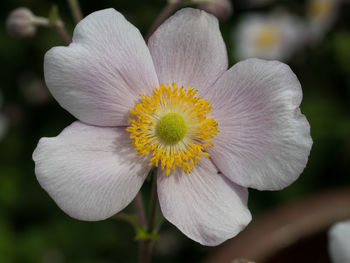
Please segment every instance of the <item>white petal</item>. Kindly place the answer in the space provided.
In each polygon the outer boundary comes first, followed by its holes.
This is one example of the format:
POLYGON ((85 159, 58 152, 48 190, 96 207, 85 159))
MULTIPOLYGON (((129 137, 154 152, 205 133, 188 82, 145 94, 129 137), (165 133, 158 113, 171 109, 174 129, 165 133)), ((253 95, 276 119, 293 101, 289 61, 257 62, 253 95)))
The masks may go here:
POLYGON ((163 172, 159 172, 158 177, 158 193, 161 209, 166 219, 173 224, 188 237, 204 245, 212 246, 217 245, 234 236, 244 229, 251 219, 250 213, 247 207, 248 192, 246 188, 241 187, 231 182, 219 173, 209 159, 206 158, 201 160, 194 169, 191 174, 186 174, 182 172, 178 172, 165 176, 163 172))
POLYGON ((122 128, 103 128, 86 125, 79 122, 75 122, 60 133, 56 138, 42 138, 34 152, 33 157, 36 165, 35 172, 40 185, 47 191, 61 209, 69 215, 78 219, 92 221, 105 219, 120 211, 131 202, 139 190, 148 172, 147 161, 136 155, 134 148, 130 144, 129 136, 122 128))
POLYGON ((186 88, 191 86, 195 89, 200 90, 200 94, 204 94, 207 90, 214 82, 227 68, 227 57, 226 48, 219 29, 218 20, 213 16, 203 11, 189 8, 186 8, 179 11, 158 28, 149 40, 148 44, 154 63, 160 84, 175 83, 186 88))
POLYGON ((46 82, 52 94, 63 107, 80 120, 93 125, 112 126, 127 125, 128 110, 132 108, 138 99, 140 94, 149 94, 153 87, 158 87, 158 82, 150 53, 139 31, 118 12, 113 9, 106 9, 91 14, 81 21, 74 30, 73 43, 66 47, 56 47, 47 52, 45 56, 44 69, 46 82))
POLYGON ((350 221, 343 221, 345 222, 340 222, 332 226, 329 232, 329 254, 331 258, 333 263, 346 263, 350 262, 350 221))
POLYGON ((299 108, 302 98, 302 92, 300 84, 296 76, 287 65, 276 61, 267 61, 256 59, 249 59, 235 65, 222 76, 214 86, 211 93, 208 97, 213 107, 212 115, 219 124, 218 128, 220 132, 213 140, 214 146, 209 151, 212 155, 212 159, 220 171, 237 184, 262 190, 275 190, 283 188, 294 182, 305 168, 312 143, 309 124, 305 116, 301 114, 299 108))

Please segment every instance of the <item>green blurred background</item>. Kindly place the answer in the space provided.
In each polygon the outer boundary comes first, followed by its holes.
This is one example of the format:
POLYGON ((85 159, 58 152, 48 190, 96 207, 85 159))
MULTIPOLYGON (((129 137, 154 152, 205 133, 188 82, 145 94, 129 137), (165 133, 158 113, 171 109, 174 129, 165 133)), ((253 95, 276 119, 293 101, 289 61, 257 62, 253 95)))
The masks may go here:
MULTIPOLYGON (((100 222, 82 222, 72 219, 61 211, 54 202, 39 185, 34 174, 34 164, 31 156, 39 138, 56 136, 62 129, 74 121, 73 117, 59 106, 49 95, 42 84, 43 72, 43 57, 46 51, 55 45, 65 45, 53 29, 40 28, 35 37, 24 40, 13 39, 7 34, 5 24, 8 13, 15 8, 21 6, 29 7, 36 15, 47 16, 52 5, 57 3, 61 16, 71 34, 74 27, 66 1, 30 0, 2 0, 0 4, 1 28, 0 26, 1 87, 4 99, 4 105, 1 111, 8 117, 9 125, 6 135, 0 142, 0 262, 56 263, 63 262, 88 263, 137 262, 137 245, 132 227, 126 223, 111 219, 100 222)), ((274 206, 290 203, 326 189, 350 185, 350 42, 350 3, 344 3, 333 27, 320 42, 304 48, 287 61, 302 83, 304 97, 301 108, 311 124, 311 132, 314 142, 308 165, 298 181, 284 190, 276 192, 262 192, 250 190, 249 206, 255 221, 265 211, 274 206)), ((188 239, 173 226, 166 222, 162 227, 162 237, 154 252, 154 262, 202 262, 213 248, 203 247, 188 239)), ((123 13, 129 21, 136 25, 144 35, 159 12, 166 5, 165 0, 122 1, 114 0, 83 0, 80 4, 85 15, 97 10, 112 7, 123 13)), ((251 12, 266 12, 277 7, 282 7, 297 15, 303 16, 306 1, 277 1, 273 4, 253 9, 245 9, 235 5, 233 15, 226 21, 221 23, 221 29, 228 48, 230 65, 234 64, 231 32, 241 16, 251 12)), ((145 196, 149 197, 149 183, 144 186, 145 196)))

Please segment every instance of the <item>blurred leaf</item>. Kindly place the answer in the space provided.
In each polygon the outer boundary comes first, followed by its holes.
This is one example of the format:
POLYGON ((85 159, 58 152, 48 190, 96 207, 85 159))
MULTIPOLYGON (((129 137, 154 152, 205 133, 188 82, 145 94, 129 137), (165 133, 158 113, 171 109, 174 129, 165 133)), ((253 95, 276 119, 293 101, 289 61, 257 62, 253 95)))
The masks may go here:
POLYGON ((0 213, 0 254, 1 262, 14 262, 14 259, 16 251, 16 243, 14 238, 15 236, 10 225, 2 219, 3 217, 0 213))
POLYGON ((340 65, 345 72, 350 73, 350 33, 348 32, 339 32, 335 33, 333 41, 335 54, 340 64, 340 65))
POLYGON ((15 203, 18 199, 20 195, 19 190, 19 183, 17 179, 20 174, 20 172, 16 169, 8 169, 2 168, 0 172, 1 176, 0 185, 0 203, 10 205, 15 203))

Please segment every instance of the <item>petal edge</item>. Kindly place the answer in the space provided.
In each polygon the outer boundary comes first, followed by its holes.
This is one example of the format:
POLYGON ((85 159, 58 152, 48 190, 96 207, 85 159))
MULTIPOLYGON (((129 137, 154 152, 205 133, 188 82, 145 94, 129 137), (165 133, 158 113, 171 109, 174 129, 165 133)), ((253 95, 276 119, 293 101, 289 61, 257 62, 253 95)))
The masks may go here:
POLYGON ((41 139, 33 154, 36 176, 40 184, 48 193, 62 210, 73 218, 89 221, 103 220, 113 215, 121 210, 131 202, 141 187, 147 175, 147 160, 136 157, 136 152, 132 152, 126 132, 117 128, 105 128, 89 126, 79 122, 75 122, 62 131, 57 137, 41 139))

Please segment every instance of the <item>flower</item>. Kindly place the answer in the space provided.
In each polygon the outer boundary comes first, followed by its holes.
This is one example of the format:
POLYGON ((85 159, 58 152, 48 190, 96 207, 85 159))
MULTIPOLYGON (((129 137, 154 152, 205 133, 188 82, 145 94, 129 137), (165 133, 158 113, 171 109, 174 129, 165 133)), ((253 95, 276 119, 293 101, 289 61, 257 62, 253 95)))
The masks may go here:
POLYGON ((166 218, 190 238, 204 245, 217 245, 240 232, 252 220, 247 205, 248 187, 264 190, 282 189, 296 180, 306 165, 312 142, 308 122, 299 109, 302 93, 299 81, 288 66, 280 62, 252 59, 241 62, 227 70, 228 65, 226 49, 215 17, 200 10, 186 8, 177 12, 157 29, 146 44, 139 31, 113 8, 92 13, 80 22, 74 30, 73 43, 66 47, 54 47, 45 54, 44 70, 47 86, 60 105, 79 119, 62 131, 57 137, 41 139, 33 155, 37 180, 62 210, 74 218, 91 221, 105 219, 120 211, 132 201, 141 187, 152 165, 158 165, 157 190, 161 210, 166 218))
POLYGON ((343 263, 350 262, 350 222, 349 220, 347 221, 339 222, 333 225, 330 229, 328 234, 329 240, 329 244, 328 249, 330 257, 333 263, 343 263))
POLYGON ((339 10, 341 0, 309 0, 308 3, 307 10, 309 38, 314 41, 319 41, 328 31, 333 25, 337 17, 339 10))
POLYGON ((235 56, 239 59, 244 59, 254 57, 265 59, 269 59, 288 60, 295 51, 304 43, 305 37, 303 23, 297 18, 288 14, 273 13, 275 14, 268 15, 252 14, 244 16, 240 21, 237 27, 233 33, 235 52, 235 56))
POLYGON ((36 26, 34 22, 35 18, 34 14, 29 9, 24 7, 20 7, 12 11, 8 17, 6 22, 8 33, 14 37, 20 38, 24 38, 31 37, 36 33, 36 26))

